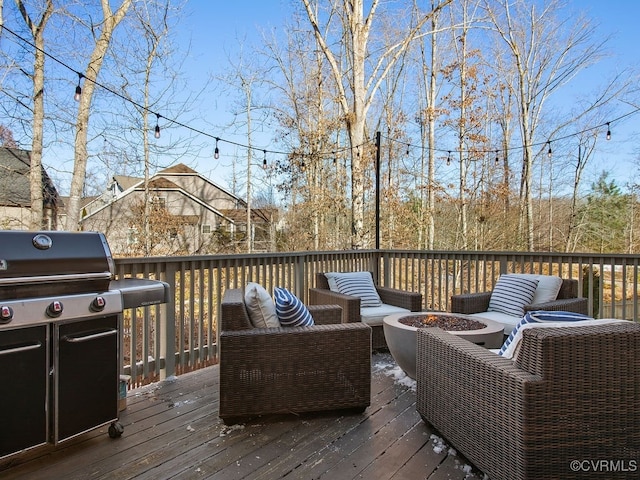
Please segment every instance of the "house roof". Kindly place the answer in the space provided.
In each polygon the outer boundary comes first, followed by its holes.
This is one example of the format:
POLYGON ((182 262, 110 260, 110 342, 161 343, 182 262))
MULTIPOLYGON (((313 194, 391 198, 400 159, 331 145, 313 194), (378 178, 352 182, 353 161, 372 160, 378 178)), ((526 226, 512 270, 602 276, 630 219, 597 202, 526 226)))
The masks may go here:
MULTIPOLYGON (((30 207, 31 203, 30 182, 29 176, 31 161, 29 151, 14 148, 0 147, 0 205, 9 206, 26 207, 30 207)), ((43 167, 42 173, 44 204, 49 206, 57 204, 59 200, 58 192, 43 167)))
POLYGON ((149 188, 156 189, 176 189, 181 188, 173 182, 167 179, 161 177, 159 178, 152 178, 149 182, 149 188))
POLYGON ((112 177, 116 183, 124 190, 126 190, 132 187, 142 181, 143 179, 136 177, 120 175, 116 175, 112 177))
POLYGON ((158 172, 160 174, 182 173, 199 175, 198 172, 183 164, 178 164, 158 172))
MULTIPOLYGON (((232 210, 228 209, 224 209, 220 211, 224 216, 230 219, 235 223, 245 223, 247 215, 246 210, 242 209, 236 209, 232 210)), ((268 222, 273 213, 270 209, 263 209, 257 208, 255 209, 251 209, 252 219, 258 219, 265 222, 268 222)))

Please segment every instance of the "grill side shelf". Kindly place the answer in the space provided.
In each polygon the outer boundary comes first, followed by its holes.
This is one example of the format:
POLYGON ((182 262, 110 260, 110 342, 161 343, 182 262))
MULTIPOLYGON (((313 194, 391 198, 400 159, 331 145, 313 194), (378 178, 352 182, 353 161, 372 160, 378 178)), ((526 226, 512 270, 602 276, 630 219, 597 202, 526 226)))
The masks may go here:
POLYGON ((164 303, 168 302, 170 298, 170 288, 168 283, 162 281, 156 280, 132 278, 125 278, 125 279, 110 281, 109 290, 116 290, 120 291, 122 298, 123 308, 133 308, 164 303))

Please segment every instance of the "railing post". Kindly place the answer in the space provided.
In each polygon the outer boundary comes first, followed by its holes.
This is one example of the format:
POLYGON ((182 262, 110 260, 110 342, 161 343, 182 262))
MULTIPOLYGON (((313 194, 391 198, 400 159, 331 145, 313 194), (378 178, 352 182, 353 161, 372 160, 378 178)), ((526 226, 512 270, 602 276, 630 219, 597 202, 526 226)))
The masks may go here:
POLYGON ((294 284, 295 291, 298 296, 305 299, 307 298, 306 285, 305 279, 306 275, 306 256, 295 256, 294 259, 294 269, 295 273, 294 284))
POLYGON ((508 270, 508 258, 505 256, 501 256, 499 266, 500 264, 500 275, 509 273, 508 270))
POLYGON ((169 284, 171 294, 168 302, 161 305, 160 312, 161 318, 159 323, 160 333, 160 345, 159 360, 163 358, 165 362, 161 362, 160 375, 160 379, 163 380, 176 374, 176 370, 175 366, 176 362, 175 342, 176 336, 175 322, 176 274, 175 262, 167 262, 163 280, 169 284))
POLYGON ((383 279, 379 279, 379 270, 377 273, 378 279, 382 281, 382 286, 389 287, 391 286, 391 276, 390 257, 387 255, 378 251, 379 258, 376 262, 376 267, 379 269, 382 262, 383 279), (382 261, 380 263, 380 256, 382 261))

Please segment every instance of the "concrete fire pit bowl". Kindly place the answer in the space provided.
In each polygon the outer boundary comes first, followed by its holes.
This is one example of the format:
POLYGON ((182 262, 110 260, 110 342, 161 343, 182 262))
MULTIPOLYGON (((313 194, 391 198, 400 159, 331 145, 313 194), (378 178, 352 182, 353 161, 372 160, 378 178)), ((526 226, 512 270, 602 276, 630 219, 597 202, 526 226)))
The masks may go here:
POLYGON ((484 328, 469 330, 446 330, 450 333, 461 337, 486 348, 500 348, 503 342, 504 334, 504 328, 501 324, 487 319, 443 312, 407 312, 388 316, 383 319, 383 324, 385 339, 390 351, 396 362, 410 378, 416 379, 416 332, 419 327, 411 326, 404 324, 400 320, 406 317, 423 317, 436 316, 441 317, 448 322, 455 322, 459 318, 464 323, 471 320, 485 325, 484 328))

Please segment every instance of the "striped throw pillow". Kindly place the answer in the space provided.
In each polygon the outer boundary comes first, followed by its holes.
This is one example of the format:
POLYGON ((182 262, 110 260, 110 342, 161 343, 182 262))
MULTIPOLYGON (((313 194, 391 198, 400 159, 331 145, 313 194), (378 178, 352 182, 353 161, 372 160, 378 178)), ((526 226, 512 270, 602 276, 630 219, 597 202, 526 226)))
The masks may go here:
POLYGON ((546 323, 569 322, 573 322, 589 320, 593 320, 593 318, 582 314, 564 311, 531 311, 526 313, 522 319, 514 328, 504 343, 499 352, 499 355, 505 355, 509 347, 513 342, 516 336, 521 330, 523 325, 539 323, 542 324, 546 323))
POLYGON ((491 294, 488 311, 500 312, 509 315, 520 317, 524 316, 524 307, 531 304, 538 284, 538 279, 525 277, 520 275, 513 275, 508 274, 500 276, 491 294))
POLYGON ((376 289, 370 272, 347 272, 345 273, 331 272, 325 274, 331 289, 345 295, 354 296, 361 299, 361 307, 377 307, 383 305, 376 289))
POLYGON ((275 287, 274 291, 275 307, 277 316, 281 326, 286 327, 313 326, 314 322, 312 317, 306 306, 293 294, 284 288, 275 287))

